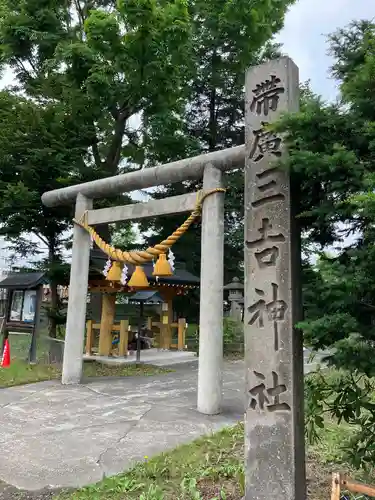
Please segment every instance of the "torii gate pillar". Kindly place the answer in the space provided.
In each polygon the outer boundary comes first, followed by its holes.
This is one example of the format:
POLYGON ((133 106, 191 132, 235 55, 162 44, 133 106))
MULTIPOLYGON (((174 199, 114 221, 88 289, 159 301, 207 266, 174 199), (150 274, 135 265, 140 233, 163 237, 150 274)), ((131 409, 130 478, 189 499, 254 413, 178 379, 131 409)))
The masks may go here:
MULTIPOLYGON (((203 203, 201 227, 201 257, 199 350, 198 387, 197 407, 199 412, 210 415, 220 413, 222 398, 223 333, 223 301, 224 249, 224 194, 219 192, 210 195, 203 203)), ((203 182, 204 191, 222 187, 222 172, 208 163, 204 169, 203 182)))

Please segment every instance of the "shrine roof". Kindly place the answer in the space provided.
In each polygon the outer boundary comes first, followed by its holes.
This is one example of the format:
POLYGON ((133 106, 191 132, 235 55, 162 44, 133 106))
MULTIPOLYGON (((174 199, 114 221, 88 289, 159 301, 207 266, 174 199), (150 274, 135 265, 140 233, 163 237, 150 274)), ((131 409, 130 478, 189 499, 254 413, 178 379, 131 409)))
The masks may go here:
POLYGON ((36 288, 42 284, 47 283, 46 273, 42 272, 15 272, 9 274, 5 279, 0 282, 0 288, 7 289, 13 289, 26 290, 36 288))
POLYGON ((151 303, 155 304, 164 302, 163 298, 160 296, 158 292, 150 290, 151 291, 145 290, 141 290, 132 295, 128 298, 129 302, 134 303, 142 302, 150 304, 151 303))

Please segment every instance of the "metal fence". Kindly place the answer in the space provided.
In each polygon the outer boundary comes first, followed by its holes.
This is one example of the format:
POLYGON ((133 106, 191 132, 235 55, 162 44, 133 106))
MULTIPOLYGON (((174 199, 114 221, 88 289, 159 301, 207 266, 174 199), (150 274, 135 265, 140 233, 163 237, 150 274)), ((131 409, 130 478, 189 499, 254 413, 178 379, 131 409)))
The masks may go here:
POLYGON ((9 332, 8 339, 10 347, 11 358, 19 360, 28 360, 29 358, 32 335, 29 333, 21 333, 9 332))
POLYGON ((63 360, 64 344, 65 344, 64 340, 52 338, 46 335, 40 335, 36 341, 37 362, 42 363, 54 363, 61 364, 63 360))
POLYGON ((52 338, 45 334, 39 334, 35 340, 35 356, 32 355, 32 333, 27 333, 9 332, 8 336, 11 358, 13 360, 30 361, 34 361, 37 363, 62 363, 63 358, 64 342, 63 340, 52 338))

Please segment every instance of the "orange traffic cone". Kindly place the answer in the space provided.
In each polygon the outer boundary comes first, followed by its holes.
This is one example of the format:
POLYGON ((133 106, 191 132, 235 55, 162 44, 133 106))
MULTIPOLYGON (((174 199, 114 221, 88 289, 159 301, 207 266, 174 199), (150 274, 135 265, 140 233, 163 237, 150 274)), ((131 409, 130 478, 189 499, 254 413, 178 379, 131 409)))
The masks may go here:
POLYGON ((10 348, 9 341, 7 338, 5 342, 4 349, 1 364, 0 366, 4 368, 10 366, 10 348))

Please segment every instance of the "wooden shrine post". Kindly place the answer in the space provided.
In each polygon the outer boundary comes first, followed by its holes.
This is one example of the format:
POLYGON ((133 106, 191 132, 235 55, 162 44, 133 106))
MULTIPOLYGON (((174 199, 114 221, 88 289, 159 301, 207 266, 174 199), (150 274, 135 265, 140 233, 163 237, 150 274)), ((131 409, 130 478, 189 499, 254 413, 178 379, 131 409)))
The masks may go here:
POLYGON ((111 351, 112 345, 112 328, 115 318, 115 314, 116 294, 103 294, 102 303, 102 312, 100 325, 99 344, 98 354, 100 355, 109 356, 111 351))
POLYGON ((121 320, 120 323, 119 345, 119 357, 128 356, 128 346, 129 338, 128 340, 129 334, 128 336, 129 326, 129 321, 127 320, 121 320))
POLYGON ((85 349, 86 355, 90 356, 92 353, 93 346, 94 340, 94 332, 93 325, 94 323, 92 319, 91 319, 86 322, 86 345, 85 349))
POLYGON ((184 318, 179 318, 178 321, 178 350, 184 350, 185 346, 185 339, 186 323, 186 319, 184 318))
POLYGON ((298 276, 300 268, 299 233, 295 226, 294 209, 288 172, 278 169, 275 162, 287 153, 282 138, 267 127, 276 120, 282 112, 298 110, 299 101, 298 86, 298 69, 291 59, 285 57, 247 70, 246 82, 245 122, 246 126, 245 203, 245 310, 244 314, 246 386, 247 399, 245 437, 246 479, 246 500, 305 500, 305 462, 303 408, 303 360, 302 337, 293 327, 300 318, 300 285, 298 276))
POLYGON ((171 326, 173 322, 173 299, 174 293, 170 290, 164 290, 159 292, 164 301, 161 305, 160 316, 160 343, 159 348, 169 350, 172 343, 172 328, 171 326))
POLYGON ((173 302, 172 298, 169 298, 167 302, 168 306, 167 316, 168 320, 168 324, 166 326, 166 334, 165 345, 165 349, 170 349, 170 347, 172 343, 172 326, 171 326, 173 322, 173 302))

